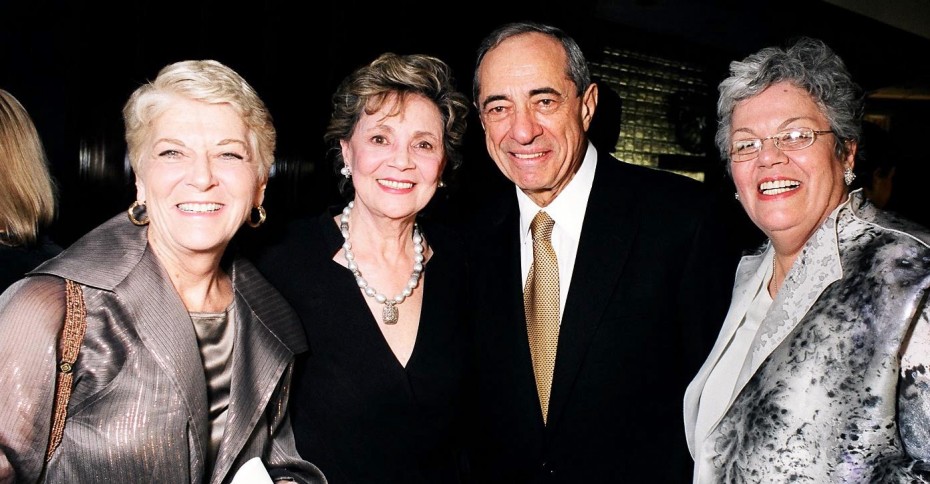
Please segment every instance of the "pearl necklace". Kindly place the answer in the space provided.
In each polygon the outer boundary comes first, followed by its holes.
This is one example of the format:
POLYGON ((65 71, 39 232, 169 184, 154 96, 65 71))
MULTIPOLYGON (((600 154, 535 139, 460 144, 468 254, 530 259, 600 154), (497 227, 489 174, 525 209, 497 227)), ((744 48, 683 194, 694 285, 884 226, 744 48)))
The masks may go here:
POLYGON ((354 200, 343 209, 340 221, 340 229, 345 241, 342 247, 348 267, 355 277, 357 284, 367 296, 372 297, 378 302, 384 305, 382 312, 382 322, 387 325, 392 325, 397 323, 399 316, 397 305, 401 304, 413 291, 417 286, 423 271, 424 251, 423 238, 416 224, 414 224, 412 239, 414 243, 414 264, 412 273, 402 292, 390 299, 369 285, 360 272, 351 249, 351 244, 349 240, 349 219, 351 211, 354 206, 354 200))

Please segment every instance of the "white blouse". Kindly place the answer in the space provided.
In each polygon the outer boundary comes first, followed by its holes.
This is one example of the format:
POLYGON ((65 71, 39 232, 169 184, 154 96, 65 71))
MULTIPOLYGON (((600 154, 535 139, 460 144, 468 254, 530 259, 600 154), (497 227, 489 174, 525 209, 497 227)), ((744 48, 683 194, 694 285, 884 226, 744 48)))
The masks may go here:
POLYGON ((711 418, 722 415, 722 411, 734 398, 735 389, 740 387, 748 377, 749 352, 758 329, 773 301, 767 289, 773 272, 770 266, 754 298, 742 320, 733 338, 710 373, 702 392, 696 422, 696 435, 706 435, 710 427, 716 423, 711 418))

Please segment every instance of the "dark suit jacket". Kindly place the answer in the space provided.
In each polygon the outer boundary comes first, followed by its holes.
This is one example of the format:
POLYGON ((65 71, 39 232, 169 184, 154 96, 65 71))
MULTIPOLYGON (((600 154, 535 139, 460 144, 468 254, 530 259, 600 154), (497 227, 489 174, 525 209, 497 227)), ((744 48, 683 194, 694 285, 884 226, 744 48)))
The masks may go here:
POLYGON ((566 482, 570 483, 645 482, 690 482, 691 464, 681 421, 683 392, 705 357, 726 312, 738 255, 722 235, 713 199, 703 185, 686 177, 623 163, 608 155, 600 155, 580 239, 572 280, 563 314, 551 394, 548 425, 543 425, 529 351, 522 298, 519 238, 519 211, 513 188, 500 200, 491 200, 491 208, 472 229, 471 282, 472 319, 476 340, 475 432, 471 460, 475 482, 566 482))

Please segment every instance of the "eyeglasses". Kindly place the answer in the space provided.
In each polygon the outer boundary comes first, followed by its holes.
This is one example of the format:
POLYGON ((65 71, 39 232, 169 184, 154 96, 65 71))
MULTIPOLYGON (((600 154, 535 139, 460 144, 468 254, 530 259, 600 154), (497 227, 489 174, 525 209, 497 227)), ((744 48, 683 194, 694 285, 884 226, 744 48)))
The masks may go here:
POLYGON ((782 151, 789 151, 800 150, 809 147, 815 142, 817 135, 834 134, 829 130, 815 130, 810 128, 803 127, 787 129, 765 138, 753 138, 734 140, 732 143, 730 153, 731 161, 736 162, 743 162, 755 159, 758 155, 762 148, 764 141, 769 140, 773 140, 774 145, 782 151))

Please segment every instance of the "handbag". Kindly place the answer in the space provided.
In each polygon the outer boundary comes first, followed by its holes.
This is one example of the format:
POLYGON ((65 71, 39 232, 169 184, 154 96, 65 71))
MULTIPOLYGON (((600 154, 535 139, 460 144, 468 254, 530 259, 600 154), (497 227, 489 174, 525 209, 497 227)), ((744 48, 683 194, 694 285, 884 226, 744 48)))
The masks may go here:
POLYGON ((65 279, 66 299, 66 308, 65 319, 59 341, 58 355, 59 360, 54 397, 54 410, 50 435, 46 455, 46 463, 49 461, 61 442, 67 416, 67 407, 72 392, 73 374, 73 366, 78 356, 84 338, 86 327, 86 310, 80 285, 69 279, 65 279))

